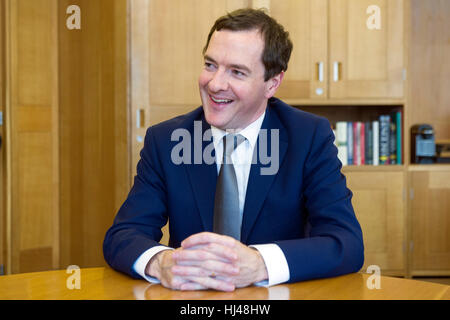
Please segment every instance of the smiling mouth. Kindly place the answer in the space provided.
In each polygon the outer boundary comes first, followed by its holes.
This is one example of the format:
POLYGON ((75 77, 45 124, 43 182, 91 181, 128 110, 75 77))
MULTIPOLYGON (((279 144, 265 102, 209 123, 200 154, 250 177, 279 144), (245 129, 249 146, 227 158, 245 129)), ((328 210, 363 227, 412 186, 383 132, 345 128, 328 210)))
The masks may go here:
POLYGON ((209 95, 210 99, 215 103, 220 105, 224 105, 229 104, 233 102, 233 100, 228 99, 224 99, 214 98, 213 96, 209 95))

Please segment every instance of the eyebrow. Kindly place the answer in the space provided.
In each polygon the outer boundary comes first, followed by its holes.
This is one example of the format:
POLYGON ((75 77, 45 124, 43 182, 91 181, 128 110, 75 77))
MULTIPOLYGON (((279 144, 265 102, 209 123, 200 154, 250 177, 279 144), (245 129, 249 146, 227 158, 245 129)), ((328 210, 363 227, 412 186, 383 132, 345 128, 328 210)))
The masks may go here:
MULTIPOLYGON (((229 67, 242 70, 247 72, 249 75, 251 72, 251 71, 247 66, 238 64, 230 64, 229 67)), ((204 59, 212 62, 216 64, 218 63, 214 60, 214 59, 207 55, 206 56, 205 54, 204 59)))

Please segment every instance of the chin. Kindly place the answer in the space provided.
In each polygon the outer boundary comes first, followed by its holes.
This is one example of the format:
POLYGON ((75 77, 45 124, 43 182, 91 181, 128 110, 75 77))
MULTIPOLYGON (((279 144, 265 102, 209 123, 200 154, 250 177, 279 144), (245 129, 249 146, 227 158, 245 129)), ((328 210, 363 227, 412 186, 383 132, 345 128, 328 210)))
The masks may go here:
POLYGON ((206 122, 212 126, 225 130, 225 129, 222 128, 226 125, 226 121, 225 121, 219 117, 215 116, 208 115, 206 112, 205 115, 206 122))

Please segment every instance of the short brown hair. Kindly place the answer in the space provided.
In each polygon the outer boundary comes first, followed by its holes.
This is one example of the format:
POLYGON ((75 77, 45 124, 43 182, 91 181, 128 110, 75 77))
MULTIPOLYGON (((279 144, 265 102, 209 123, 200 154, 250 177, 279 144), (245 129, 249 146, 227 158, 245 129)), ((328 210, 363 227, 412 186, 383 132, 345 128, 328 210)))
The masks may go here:
POLYGON ((213 33, 222 29, 236 31, 259 30, 263 37, 264 41, 264 47, 262 57, 262 61, 265 68, 264 82, 283 71, 286 71, 293 46, 288 33, 277 21, 265 13, 264 9, 256 9, 246 8, 236 10, 217 19, 210 31, 208 36, 206 45, 203 50, 204 55, 206 51, 213 33))

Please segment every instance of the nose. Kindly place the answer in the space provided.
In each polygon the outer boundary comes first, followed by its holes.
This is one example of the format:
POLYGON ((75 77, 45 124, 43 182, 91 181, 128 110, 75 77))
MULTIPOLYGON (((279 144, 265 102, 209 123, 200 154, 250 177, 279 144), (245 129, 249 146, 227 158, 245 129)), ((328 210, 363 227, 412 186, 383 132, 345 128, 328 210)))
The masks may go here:
POLYGON ((225 72, 224 71, 219 69, 214 74, 208 84, 208 87, 211 92, 227 91, 228 87, 228 80, 225 72))

